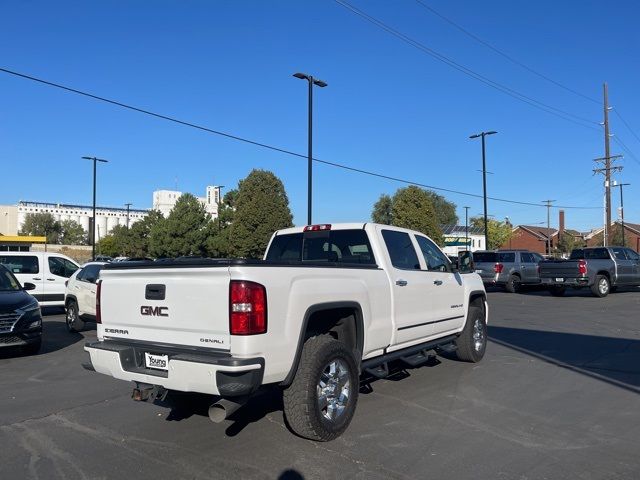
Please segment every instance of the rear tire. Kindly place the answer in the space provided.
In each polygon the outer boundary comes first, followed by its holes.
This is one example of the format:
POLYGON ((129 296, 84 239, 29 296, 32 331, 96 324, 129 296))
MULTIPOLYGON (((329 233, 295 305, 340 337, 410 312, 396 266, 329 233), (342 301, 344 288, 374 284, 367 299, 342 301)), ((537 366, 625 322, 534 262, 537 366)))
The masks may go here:
POLYGON ((343 343, 328 335, 311 337, 304 343, 299 365, 292 383, 283 393, 285 417, 291 429, 301 437, 318 441, 330 441, 341 435, 348 427, 353 417, 358 399, 359 381, 358 369, 352 351, 343 343))
POLYGON ((608 277, 601 275, 597 275, 594 283, 591 287, 591 290, 594 296, 602 298, 605 297, 609 294, 611 287, 608 277))
POLYGON ((456 341, 457 350, 456 355, 459 360, 474 363, 479 362, 483 357, 486 351, 487 335, 487 329, 486 322, 483 310, 479 307, 475 306, 470 306, 466 323, 464 328, 460 335, 456 341))
POLYGON ((520 291, 521 284, 520 281, 521 281, 519 276, 515 275, 511 275, 505 285, 505 290, 510 293, 516 293, 520 291))
POLYGON ((74 300, 70 300, 66 307, 66 323, 68 331, 72 333, 77 333, 83 330, 85 326, 85 322, 79 318, 79 313, 77 304, 74 300))
POLYGON ((560 297, 564 296, 566 292, 566 288, 565 287, 557 286, 553 286, 549 288, 549 291, 551 295, 556 297, 560 297))

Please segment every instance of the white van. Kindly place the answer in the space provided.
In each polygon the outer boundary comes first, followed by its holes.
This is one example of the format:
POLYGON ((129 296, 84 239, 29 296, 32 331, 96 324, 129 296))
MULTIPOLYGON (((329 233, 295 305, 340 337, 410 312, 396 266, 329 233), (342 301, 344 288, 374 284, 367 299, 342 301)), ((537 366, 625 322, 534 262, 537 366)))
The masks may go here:
POLYGON ((78 264, 68 257, 58 253, 40 252, 0 252, 0 263, 5 265, 23 285, 27 282, 35 284, 36 288, 29 293, 37 299, 41 306, 60 306, 64 308, 65 284, 69 277, 79 268, 78 264))

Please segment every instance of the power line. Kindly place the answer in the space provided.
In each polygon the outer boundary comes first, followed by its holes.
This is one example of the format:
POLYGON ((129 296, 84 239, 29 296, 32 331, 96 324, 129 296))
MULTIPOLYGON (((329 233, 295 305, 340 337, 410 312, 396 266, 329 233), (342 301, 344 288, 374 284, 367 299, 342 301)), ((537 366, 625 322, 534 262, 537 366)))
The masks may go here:
POLYGON ((626 145, 617 135, 614 135, 613 138, 626 152, 636 163, 640 164, 640 161, 636 156, 626 145))
MULTIPOLYGON (((217 135, 288 155, 306 159, 307 155, 302 154, 220 131, 179 119, 147 110, 73 88, 0 67, 0 71, 15 76, 86 97, 150 116, 217 135)), ((313 158, 313 161, 338 168, 375 177, 389 180, 410 185, 414 185, 433 190, 477 198, 483 198, 482 195, 429 185, 409 180, 382 174, 334 162, 313 158)), ((492 200, 505 203, 533 206, 540 207, 541 205, 536 203, 512 200, 493 197, 486 197, 492 200)), ((573 209, 598 209, 601 207, 561 206, 556 208, 573 209)))
POLYGON ((613 109, 616 114, 618 117, 625 125, 638 142, 640 142, 640 137, 631 127, 621 115, 615 106, 613 109))
POLYGON ((600 104, 600 101, 596 99, 583 94, 545 75, 523 63, 479 37, 434 9, 420 0, 414 0, 422 7, 439 17, 477 42, 483 45, 513 63, 541 78, 565 90, 594 103, 600 104))
POLYGON ((468 68, 393 28, 376 18, 355 7, 343 0, 333 0, 348 10, 403 41, 443 63, 477 80, 486 85, 529 105, 568 121, 586 128, 597 129, 598 123, 544 103, 510 88, 505 85, 492 80, 468 68))

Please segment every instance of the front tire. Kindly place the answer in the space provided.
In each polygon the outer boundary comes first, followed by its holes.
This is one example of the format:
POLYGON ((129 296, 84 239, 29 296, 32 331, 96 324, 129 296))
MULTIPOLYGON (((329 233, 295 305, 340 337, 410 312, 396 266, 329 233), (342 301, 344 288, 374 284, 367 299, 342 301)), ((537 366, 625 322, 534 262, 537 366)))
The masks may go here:
POLYGON ((456 341, 457 350, 456 355, 459 360, 474 363, 479 362, 484 356, 486 350, 487 334, 487 329, 486 322, 483 310, 480 307, 474 306, 469 307, 468 317, 464 328, 460 335, 456 341))
POLYGON ((85 326, 85 322, 79 318, 79 313, 77 303, 72 300, 67 303, 66 309, 66 323, 68 331, 72 333, 77 333, 83 330, 85 326))
POLYGON ((594 296, 602 298, 607 296, 609 293, 611 288, 609 278, 603 275, 597 275, 594 283, 591 287, 591 290, 594 296))
POLYGON ((343 343, 328 335, 311 337, 304 344, 297 372, 292 383, 283 393, 285 417, 292 430, 301 437, 318 441, 329 441, 338 437, 347 429, 354 415, 358 398, 359 382, 358 368, 352 351, 343 343))

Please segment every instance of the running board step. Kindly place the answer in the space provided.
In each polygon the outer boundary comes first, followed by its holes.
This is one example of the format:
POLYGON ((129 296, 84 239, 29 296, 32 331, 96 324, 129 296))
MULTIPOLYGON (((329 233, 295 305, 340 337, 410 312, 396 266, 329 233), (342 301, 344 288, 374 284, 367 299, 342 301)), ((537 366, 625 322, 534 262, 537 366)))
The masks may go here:
POLYGON ((416 367, 421 365, 427 362, 431 358, 436 355, 435 351, 431 350, 427 351, 428 350, 424 350, 420 352, 413 355, 401 357, 400 359, 407 364, 412 367, 416 367))
POLYGON ((388 364, 385 362, 375 367, 369 368, 365 368, 365 371, 376 378, 383 379, 389 376, 389 371, 388 364))
POLYGON ((439 352, 450 353, 454 353, 457 349, 457 345, 453 343, 449 343, 447 344, 441 345, 437 347, 437 351, 439 352))

